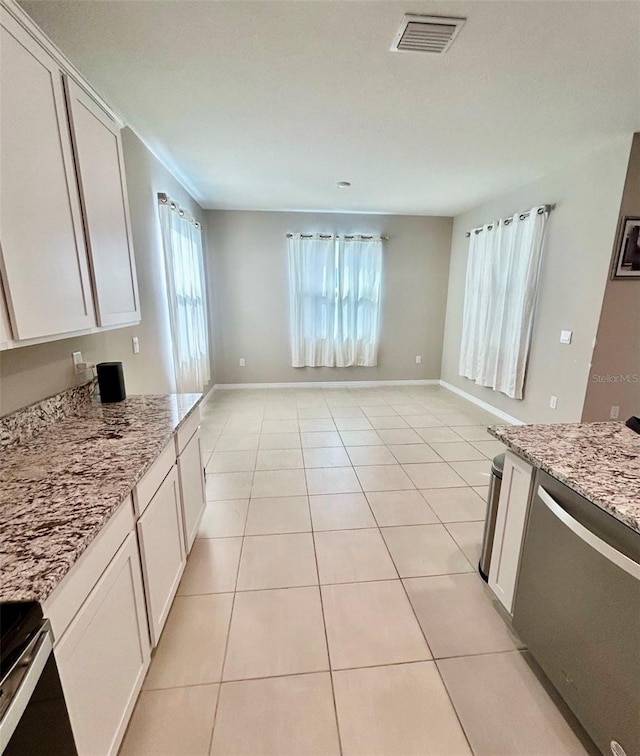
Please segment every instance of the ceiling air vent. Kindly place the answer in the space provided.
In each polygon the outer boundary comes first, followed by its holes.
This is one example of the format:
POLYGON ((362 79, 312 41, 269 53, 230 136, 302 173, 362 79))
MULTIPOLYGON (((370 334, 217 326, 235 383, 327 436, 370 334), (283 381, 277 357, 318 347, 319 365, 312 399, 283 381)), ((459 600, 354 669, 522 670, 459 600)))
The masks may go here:
POLYGON ((432 53, 439 54, 446 52, 464 24, 466 19, 458 18, 418 15, 405 15, 391 47, 391 51, 406 52, 432 53))

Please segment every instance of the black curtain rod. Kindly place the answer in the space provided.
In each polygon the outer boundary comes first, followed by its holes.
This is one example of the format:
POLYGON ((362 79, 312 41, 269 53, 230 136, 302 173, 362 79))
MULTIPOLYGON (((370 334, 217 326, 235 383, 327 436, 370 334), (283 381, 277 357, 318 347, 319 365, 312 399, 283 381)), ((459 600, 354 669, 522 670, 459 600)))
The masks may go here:
MULTIPOLYGON (((545 205, 537 209, 537 214, 541 215, 549 212, 554 209, 555 205, 545 205)), ((483 228, 477 228, 465 233, 465 237, 470 237, 472 233, 477 235, 483 231, 483 228)), ((511 216, 498 222, 508 226, 513 220, 511 216)), ((518 219, 523 220, 530 216, 531 211, 519 214, 518 219)), ((495 227, 492 223, 487 227, 490 231, 495 227)))

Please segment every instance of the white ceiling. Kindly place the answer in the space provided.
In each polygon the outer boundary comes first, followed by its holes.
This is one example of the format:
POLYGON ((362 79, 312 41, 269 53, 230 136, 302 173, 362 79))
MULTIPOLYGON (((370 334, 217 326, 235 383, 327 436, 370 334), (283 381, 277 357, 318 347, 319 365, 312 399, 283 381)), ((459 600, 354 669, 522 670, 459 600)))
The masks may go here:
POLYGON ((205 208, 282 209, 452 215, 574 161, 622 135, 640 130, 640 2, 488 1, 461 2, 305 0, 282 1, 144 0, 27 0, 23 6, 111 104, 116 108, 205 208), (468 21, 448 52, 440 56, 388 52, 404 12, 466 16, 468 21), (351 190, 336 189, 338 180, 352 181, 351 190))

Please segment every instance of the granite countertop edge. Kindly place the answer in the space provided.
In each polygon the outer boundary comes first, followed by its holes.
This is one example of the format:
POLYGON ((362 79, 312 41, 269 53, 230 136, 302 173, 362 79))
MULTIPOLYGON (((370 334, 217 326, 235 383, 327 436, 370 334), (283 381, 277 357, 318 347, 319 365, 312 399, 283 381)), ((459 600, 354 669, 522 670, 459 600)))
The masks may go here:
MULTIPOLYGON (((584 479, 585 474, 576 463, 575 469, 568 472, 560 470, 557 463, 544 457, 535 449, 530 437, 537 436, 538 441, 548 441, 549 446, 553 449, 553 440, 557 437, 558 429, 569 428, 577 435, 584 429, 585 437, 597 426, 613 429, 615 433, 626 432, 625 439, 636 440, 621 422, 616 422, 545 425, 521 425, 515 426, 497 425, 487 428, 488 433, 505 444, 508 448, 537 468, 542 470, 640 534, 640 499, 633 494, 622 495, 599 491, 602 482, 608 475, 610 480, 614 480, 614 473, 604 472, 594 483, 593 470, 589 470, 589 480, 584 479), (524 430, 529 437, 525 441, 515 438, 524 430)), ((571 466, 571 459, 565 456, 562 461, 563 467, 571 466)), ((640 437, 638 437, 638 454, 636 458, 640 465, 640 437)), ((616 449, 605 449, 603 456, 610 454, 616 449)), ((580 449, 576 452, 580 457, 580 449)))
MULTIPOLYGON (((145 420, 145 403, 157 403, 166 414, 159 422, 157 416, 148 424, 161 423, 162 429, 144 438, 144 447, 139 453, 142 458, 127 466, 126 451, 121 456, 122 471, 109 475, 108 492, 102 490, 102 482, 85 474, 74 478, 74 471, 68 472, 68 481, 56 482, 53 502, 39 489, 46 488, 48 481, 43 479, 31 485, 23 480, 7 481, 6 475, 1 478, 5 492, 0 494, 0 556, 2 576, 0 583, 0 602, 31 601, 45 602, 150 469, 162 451, 202 402, 203 394, 135 395, 121 404, 138 412, 142 425, 145 420), (46 507, 50 521, 39 530, 33 512, 46 507), (69 510, 78 507, 77 527, 69 526, 69 510), (64 522, 55 523, 56 510, 64 511, 64 522), (59 498, 67 488, 64 502, 59 498)), ((39 436, 11 450, 5 456, 16 465, 23 459, 28 469, 33 463, 32 457, 46 457, 46 451, 56 440, 56 434, 74 423, 81 436, 83 418, 87 424, 95 420, 92 413, 118 413, 118 405, 102 405, 94 401, 76 415, 56 422, 39 436)), ((80 442, 62 440, 60 445, 80 458, 87 452, 80 442)), ((157 407, 148 411, 158 413, 157 407)))

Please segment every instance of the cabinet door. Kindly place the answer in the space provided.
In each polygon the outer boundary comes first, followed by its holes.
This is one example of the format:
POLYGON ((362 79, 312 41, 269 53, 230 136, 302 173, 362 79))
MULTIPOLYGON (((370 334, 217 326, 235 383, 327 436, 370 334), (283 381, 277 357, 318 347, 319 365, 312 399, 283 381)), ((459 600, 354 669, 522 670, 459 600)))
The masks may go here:
POLYGON ((149 664, 149 640, 144 605, 144 598, 137 545, 135 536, 132 532, 123 543, 54 650, 76 742, 80 756, 109 756, 117 752, 149 664))
POLYGON ((2 231, 1 268, 14 337, 19 340, 35 338, 83 330, 95 325, 87 258, 83 235, 81 214, 62 85, 62 76, 54 60, 4 9, 0 8, 0 100, 2 104, 2 120, 0 138, 0 172, 2 176, 2 200, 0 204, 0 224, 2 231))
POLYGON ((205 496, 204 479, 201 450, 200 434, 198 430, 185 447, 178 459, 178 465, 182 505, 185 542, 187 554, 190 550, 196 537, 197 530, 205 505, 205 496))
POLYGON ((489 575, 489 586, 508 612, 511 613, 526 519, 532 490, 533 470, 532 466, 513 454, 507 452, 505 462, 497 514, 489 575))
POLYGON ((137 525, 151 638, 153 647, 157 644, 176 592, 185 564, 185 554, 178 480, 175 464, 138 521, 137 525))
POLYGON ((137 281, 131 236, 120 128, 97 104, 91 97, 74 82, 66 76, 65 86, 70 116, 73 145, 85 223, 87 245, 90 259, 98 321, 99 326, 111 326, 140 321, 137 281))

